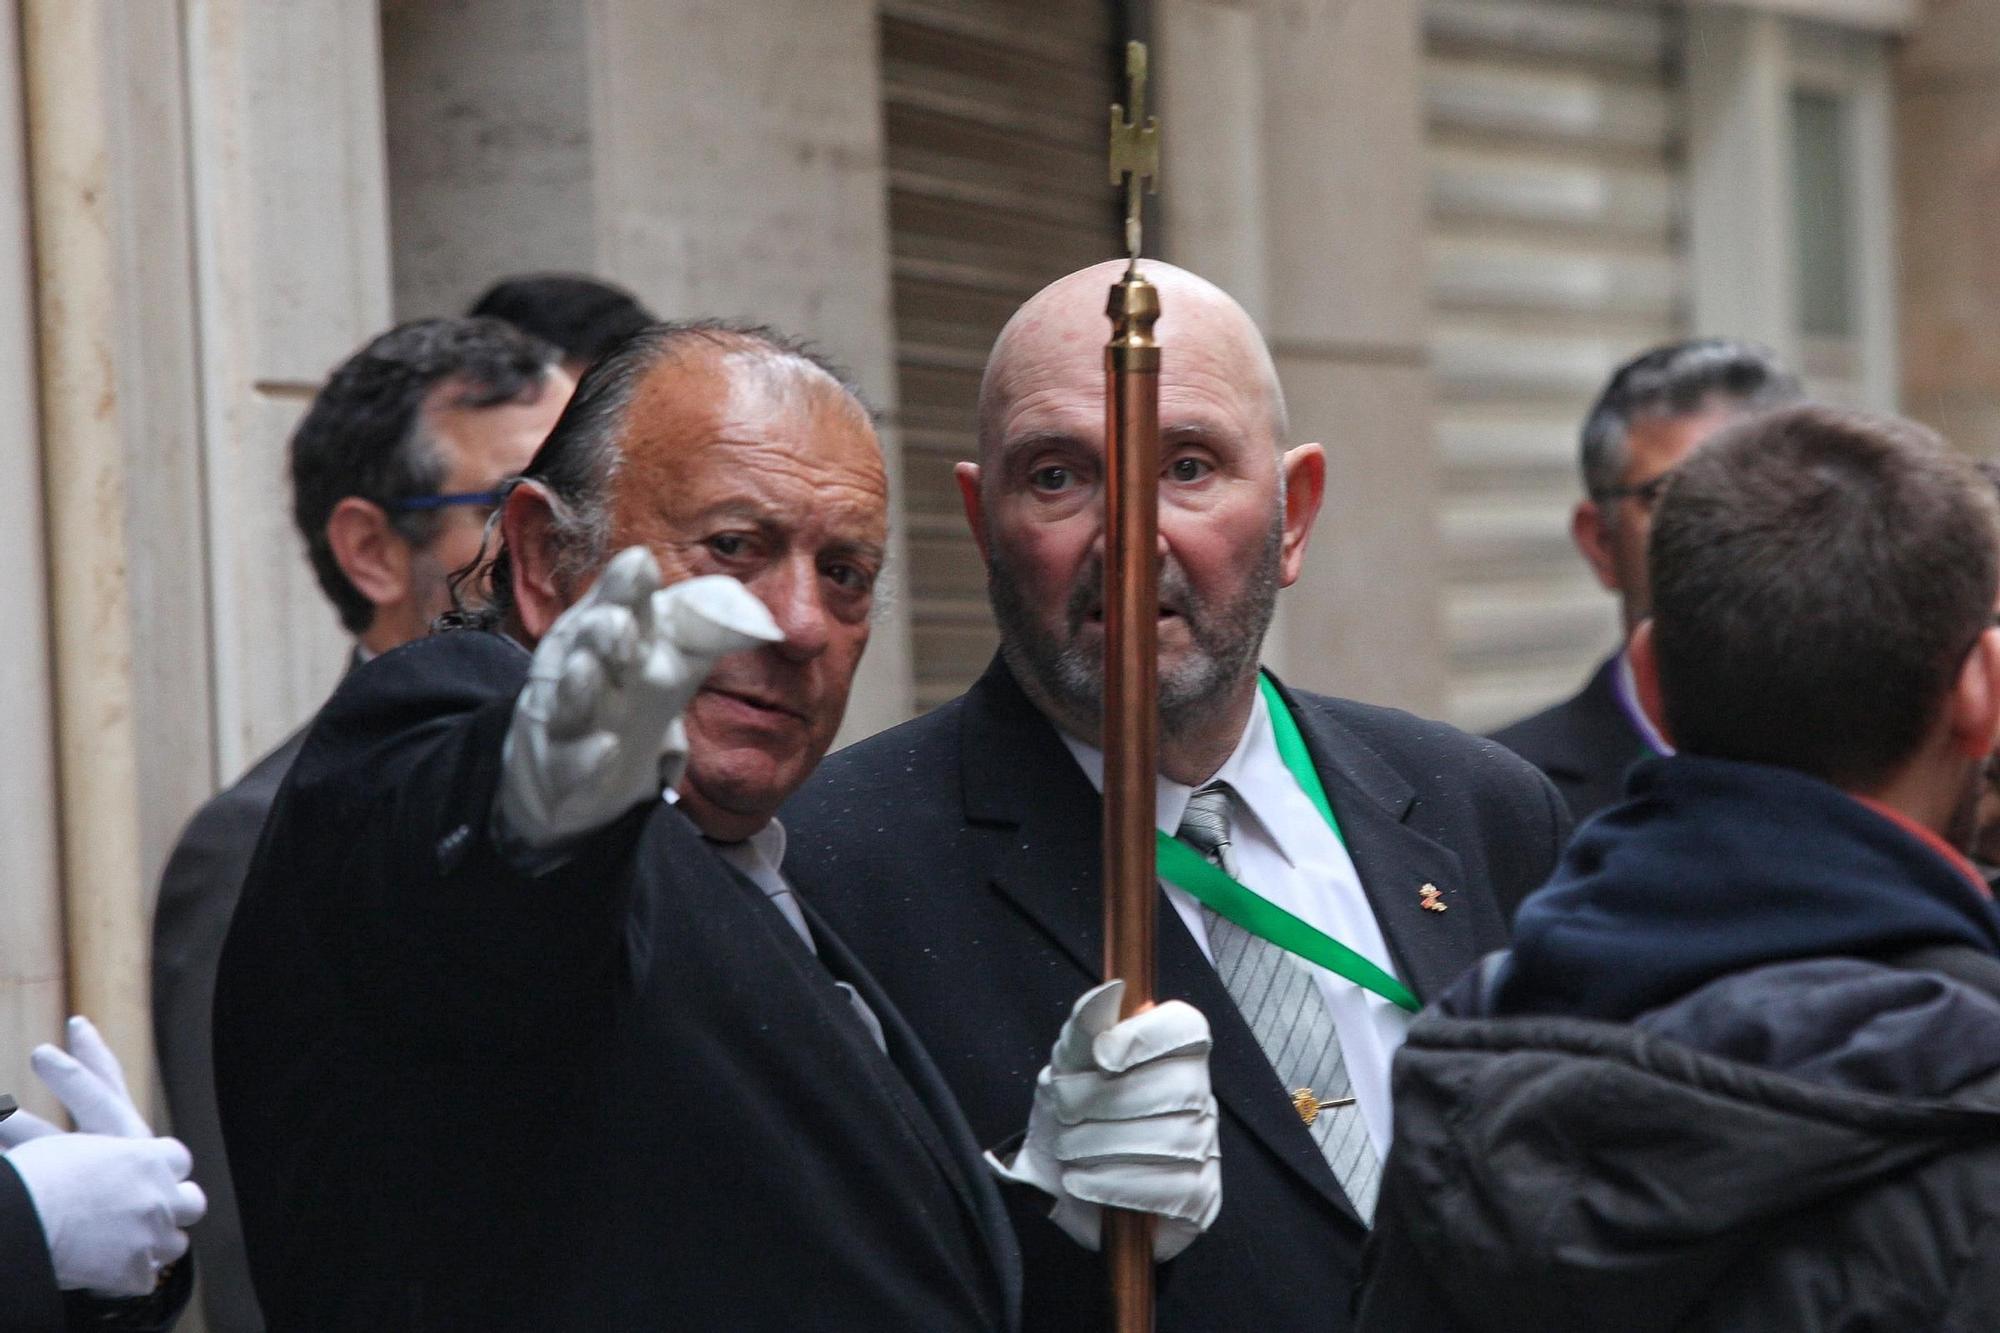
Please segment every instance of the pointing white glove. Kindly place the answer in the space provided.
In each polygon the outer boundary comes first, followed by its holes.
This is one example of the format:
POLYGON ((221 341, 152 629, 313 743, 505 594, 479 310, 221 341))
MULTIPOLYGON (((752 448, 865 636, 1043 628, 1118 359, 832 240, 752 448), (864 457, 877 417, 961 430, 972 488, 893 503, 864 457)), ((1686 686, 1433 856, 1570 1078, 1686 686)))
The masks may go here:
POLYGON ((503 833, 533 849, 543 851, 609 824, 637 804, 657 798, 682 775, 689 743, 680 717, 719 656, 783 638, 768 610, 738 580, 724 576, 698 577, 661 589, 658 565, 649 550, 635 546, 616 555, 592 588, 558 618, 537 648, 504 743, 497 807, 503 833))
POLYGON ((988 1154, 988 1163, 1003 1178, 1037 1187, 1057 1199, 1050 1217, 1071 1237, 1093 1251, 1100 1247, 1101 1208, 1111 1206, 1155 1214, 1154 1258, 1160 1263, 1177 1255, 1213 1223, 1222 1203, 1216 1105, 1208 1071, 1210 1032, 1206 1018, 1189 1004, 1173 999, 1118 1023, 1125 982, 1113 979, 1079 998, 1038 1078, 1025 1140, 1010 1165, 988 1154))
POLYGON ((47 1044, 37 1047, 30 1058, 35 1072, 65 1106, 80 1129, 67 1134, 37 1117, 20 1112, 0 1123, 6 1160, 22 1178, 39 1217, 59 1286, 115 1296, 143 1296, 154 1291, 159 1271, 186 1253, 189 1242, 184 1229, 202 1218, 208 1204, 199 1186, 188 1180, 192 1156, 177 1139, 155 1136, 132 1103, 118 1061, 88 1020, 79 1016, 68 1021, 69 1053, 47 1044))

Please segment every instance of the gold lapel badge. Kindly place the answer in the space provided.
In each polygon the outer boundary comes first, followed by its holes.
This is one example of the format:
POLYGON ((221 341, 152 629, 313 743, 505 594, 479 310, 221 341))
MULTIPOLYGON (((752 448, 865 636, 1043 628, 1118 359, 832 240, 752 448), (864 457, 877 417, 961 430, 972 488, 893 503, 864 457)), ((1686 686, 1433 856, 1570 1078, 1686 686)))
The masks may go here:
POLYGON ((1447 912, 1448 906, 1442 899, 1441 891, 1433 884, 1426 883, 1419 889, 1420 905, 1423 910, 1439 913, 1447 912))
POLYGON ((1302 1087, 1292 1091, 1291 1100, 1304 1125, 1310 1126, 1315 1123, 1321 1111, 1352 1105, 1356 1100, 1354 1096, 1323 1100, 1319 1099, 1310 1087, 1302 1087))

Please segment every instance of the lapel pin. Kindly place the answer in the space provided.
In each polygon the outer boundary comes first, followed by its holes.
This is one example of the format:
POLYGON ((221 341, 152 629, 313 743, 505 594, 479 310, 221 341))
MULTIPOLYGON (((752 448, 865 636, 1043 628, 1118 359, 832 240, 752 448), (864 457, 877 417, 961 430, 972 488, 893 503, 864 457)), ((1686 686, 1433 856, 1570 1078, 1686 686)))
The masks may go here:
POLYGON ((1423 910, 1439 913, 1447 912, 1448 906, 1442 899, 1441 892, 1434 884, 1426 883, 1419 889, 1420 905, 1423 910))

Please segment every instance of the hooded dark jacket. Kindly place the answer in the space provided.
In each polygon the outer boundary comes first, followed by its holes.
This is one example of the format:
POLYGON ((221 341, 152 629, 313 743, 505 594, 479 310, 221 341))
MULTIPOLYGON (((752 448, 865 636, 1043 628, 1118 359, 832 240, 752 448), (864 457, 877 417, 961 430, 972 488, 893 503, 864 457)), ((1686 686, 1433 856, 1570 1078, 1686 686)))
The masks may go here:
POLYGON ((1680 756, 1636 769, 1627 802, 1583 826, 1551 883, 1522 906, 1512 954, 1495 956, 1416 1022, 1395 1065, 1396 1129, 1369 1254, 1359 1327, 1372 1333, 1498 1333, 1503 1330, 1989 1330, 2000 1328, 2000 921, 1969 868, 1921 834, 1817 781, 1781 769, 1680 756))

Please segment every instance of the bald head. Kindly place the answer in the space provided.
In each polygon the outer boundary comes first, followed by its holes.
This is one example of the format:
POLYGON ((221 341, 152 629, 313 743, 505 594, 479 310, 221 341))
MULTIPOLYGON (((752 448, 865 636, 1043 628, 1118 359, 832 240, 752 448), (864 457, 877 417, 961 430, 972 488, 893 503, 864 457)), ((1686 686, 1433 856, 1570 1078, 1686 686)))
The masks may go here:
MULTIPOLYGON (((1252 321, 1237 303, 1211 283, 1168 264, 1146 263, 1142 269, 1161 294, 1158 495, 1161 771, 1187 784, 1204 780, 1236 744, 1255 696, 1257 654, 1279 590, 1297 579, 1324 485, 1324 451, 1313 442, 1288 448, 1284 405, 1271 357, 1252 321)), ((1110 329, 1104 306, 1124 263, 1120 260, 1073 273, 1036 294, 1008 322, 995 344, 982 385, 979 420, 980 460, 958 464, 956 475, 969 524, 987 562, 988 586, 1006 663, 1031 699, 1059 728, 1088 741, 1096 735, 1102 704, 1106 472, 1104 348, 1110 329)))
MULTIPOLYGON (((1105 311, 1108 290, 1125 270, 1125 260, 1112 260, 1071 273, 1035 293, 1009 320, 995 341, 982 378, 977 418, 981 461, 987 463, 1002 440, 1009 411, 1025 396, 1079 392, 1101 404, 1103 388, 1102 351, 1111 330, 1105 311)), ((1274 450, 1283 448, 1290 430, 1276 369, 1259 330, 1241 306, 1223 290, 1193 273, 1159 261, 1144 260, 1140 270, 1160 291, 1162 313, 1155 334, 1163 349, 1162 418, 1178 384, 1237 400, 1260 424, 1274 450)))

